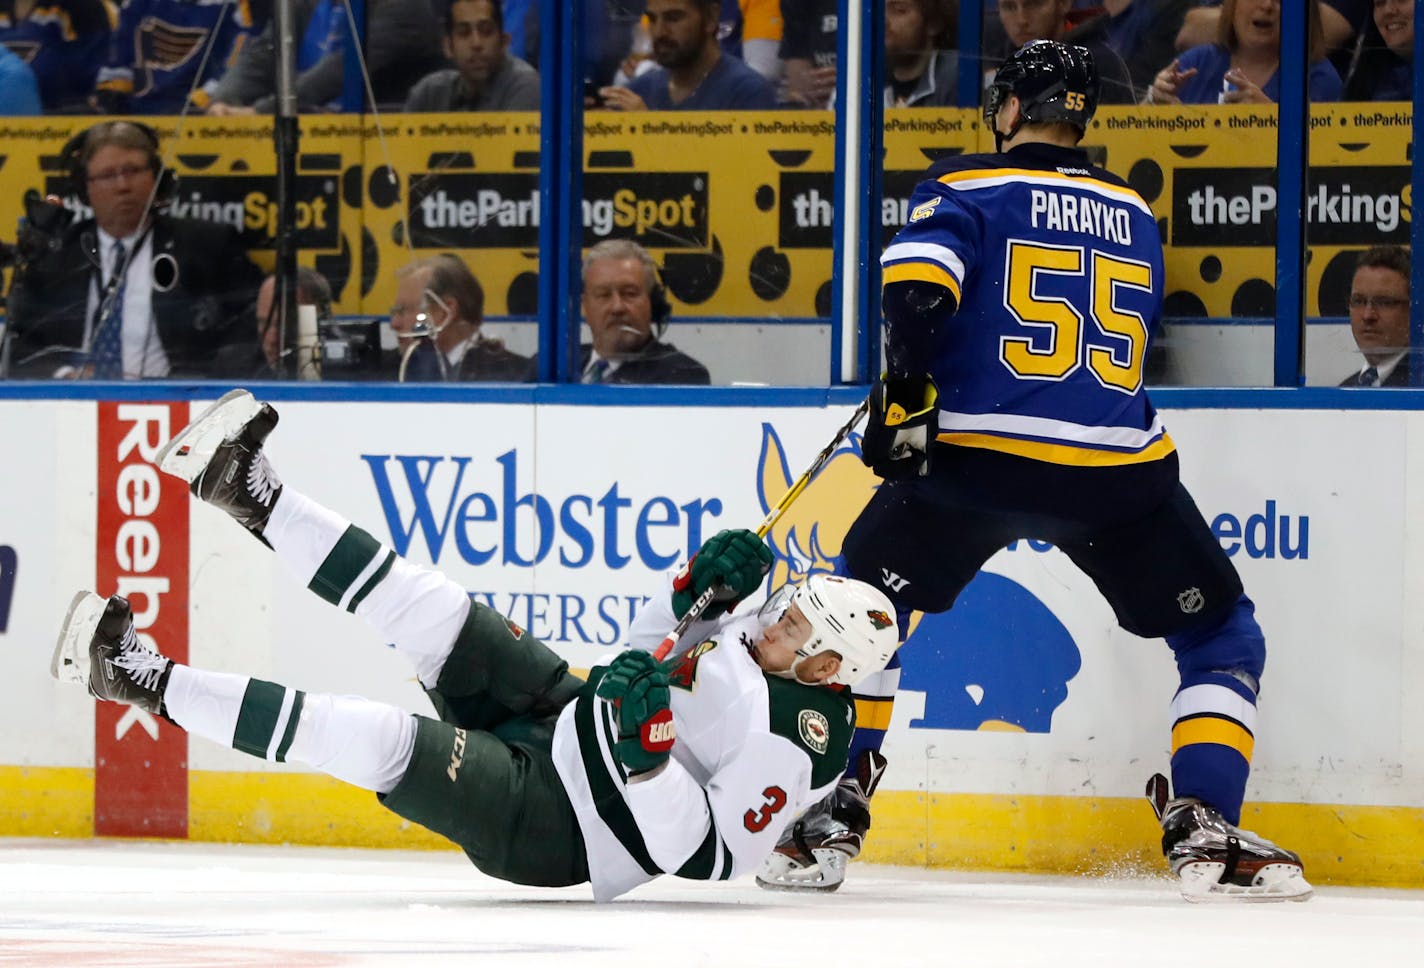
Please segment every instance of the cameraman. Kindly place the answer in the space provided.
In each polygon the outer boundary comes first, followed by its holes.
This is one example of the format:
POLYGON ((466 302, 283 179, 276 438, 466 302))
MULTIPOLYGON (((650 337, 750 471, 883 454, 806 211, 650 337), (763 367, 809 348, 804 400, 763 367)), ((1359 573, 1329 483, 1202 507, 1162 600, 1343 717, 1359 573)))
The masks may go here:
MULTIPOLYGON (((218 353, 212 373, 217 378, 239 381, 285 379, 288 375, 281 365, 281 335, 279 331, 276 301, 276 280, 273 274, 264 278, 258 291, 255 309, 255 336, 253 340, 224 346, 218 353)), ((317 307, 318 320, 329 316, 332 299, 331 287, 324 275, 309 266, 297 266, 297 305, 317 307)))
POLYGON ((260 278, 259 269, 248 260, 232 227, 170 216, 158 210, 172 196, 173 178, 160 159, 158 137, 150 127, 127 121, 105 121, 72 139, 60 153, 75 196, 92 207, 93 217, 72 224, 68 211, 30 198, 18 248, 22 253, 9 296, 10 376, 24 378, 189 378, 210 376, 217 349, 243 335, 234 325, 242 317, 260 278))

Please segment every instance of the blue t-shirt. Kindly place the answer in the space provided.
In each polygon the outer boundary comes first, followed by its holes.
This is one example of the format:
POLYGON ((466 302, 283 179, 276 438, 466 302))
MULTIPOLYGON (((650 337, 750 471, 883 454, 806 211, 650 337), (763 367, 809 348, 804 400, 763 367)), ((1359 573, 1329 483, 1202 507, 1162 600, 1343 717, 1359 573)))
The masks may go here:
POLYGON ((0 45, 0 116, 33 116, 41 113, 41 108, 38 87, 33 73, 27 64, 4 45, 0 45))
MULTIPOLYGON (((1213 44, 1195 47, 1183 53, 1179 59, 1179 70, 1196 68, 1197 73, 1183 82, 1176 94, 1183 104, 1217 104, 1224 89, 1224 75, 1230 67, 1230 53, 1223 47, 1213 44)), ((1344 88, 1336 69, 1325 59, 1310 65, 1307 81, 1308 99, 1314 103, 1338 101, 1344 88)), ((1279 102, 1279 71, 1277 71, 1263 88, 1263 93, 1274 102, 1279 102)))
POLYGON ((634 79, 627 87, 642 98, 649 110, 770 110, 776 107, 775 90, 765 78, 740 60, 723 54, 695 91, 683 101, 673 104, 669 91, 669 74, 664 68, 657 68, 634 79))

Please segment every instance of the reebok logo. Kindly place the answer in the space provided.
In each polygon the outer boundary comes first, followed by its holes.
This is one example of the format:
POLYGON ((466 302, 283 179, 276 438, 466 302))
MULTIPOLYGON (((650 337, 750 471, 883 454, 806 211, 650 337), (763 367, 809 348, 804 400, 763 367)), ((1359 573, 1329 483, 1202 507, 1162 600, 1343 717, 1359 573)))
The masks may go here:
POLYGON ((894 592, 898 592, 904 589, 910 582, 897 574, 887 569, 882 568, 882 584, 894 592))

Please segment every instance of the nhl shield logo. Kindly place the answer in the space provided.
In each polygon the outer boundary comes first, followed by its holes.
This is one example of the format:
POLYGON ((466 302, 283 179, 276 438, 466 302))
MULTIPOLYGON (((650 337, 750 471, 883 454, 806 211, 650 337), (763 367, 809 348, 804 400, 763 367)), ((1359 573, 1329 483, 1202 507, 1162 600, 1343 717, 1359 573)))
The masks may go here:
POLYGON ((1199 588, 1193 587, 1180 593, 1177 597, 1180 610, 1187 614, 1194 614, 1199 612, 1204 608, 1205 600, 1199 588))
POLYGON ((798 731, 801 738, 808 748, 819 754, 825 753, 829 743, 829 723, 825 716, 816 710, 808 709, 803 709, 798 716, 798 731))

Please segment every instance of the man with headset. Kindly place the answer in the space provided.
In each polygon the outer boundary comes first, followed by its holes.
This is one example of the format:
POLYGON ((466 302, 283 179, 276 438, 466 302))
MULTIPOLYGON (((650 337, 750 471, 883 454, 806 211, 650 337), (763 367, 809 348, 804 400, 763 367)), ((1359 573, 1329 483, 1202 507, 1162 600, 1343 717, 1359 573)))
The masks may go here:
POLYGON ((502 341, 482 335, 484 293, 478 281, 461 258, 447 252, 419 259, 397 271, 396 303, 391 312, 391 325, 401 347, 398 378, 401 382, 532 381, 536 376, 534 360, 508 350, 502 341))
POLYGON ((228 226, 166 215, 162 210, 174 192, 175 178, 161 161, 157 134, 147 126, 129 121, 105 121, 88 129, 67 143, 60 156, 74 195, 93 210, 93 217, 70 224, 67 212, 43 219, 49 231, 40 231, 32 214, 27 232, 43 234, 23 247, 35 255, 17 269, 10 295, 10 376, 30 378, 187 378, 209 376, 217 348, 247 335, 240 323, 260 280, 260 270, 248 260, 235 231, 228 226))
POLYGON ((581 345, 581 383, 708 385, 711 379, 705 366, 661 339, 671 312, 654 260, 644 248, 631 240, 618 239, 601 241, 588 251, 582 263, 582 310, 592 335, 592 343, 581 345))

